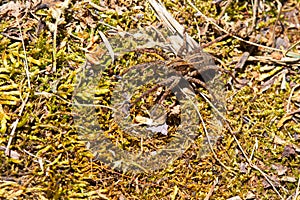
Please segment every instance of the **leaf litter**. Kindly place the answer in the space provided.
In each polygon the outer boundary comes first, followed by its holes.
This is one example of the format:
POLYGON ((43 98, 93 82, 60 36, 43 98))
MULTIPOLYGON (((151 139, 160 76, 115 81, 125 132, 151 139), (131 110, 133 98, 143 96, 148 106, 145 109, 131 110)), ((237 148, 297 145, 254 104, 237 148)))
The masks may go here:
MULTIPOLYGON (((116 199, 185 199, 228 199, 232 198, 247 199, 296 199, 299 194, 299 143, 296 136, 300 134, 299 119, 299 75, 299 2, 291 0, 283 4, 278 1, 258 1, 253 5, 247 1, 219 1, 214 3, 194 0, 193 4, 186 4, 179 1, 162 1, 167 9, 195 40, 205 47, 205 51, 212 54, 223 68, 230 70, 241 83, 246 83, 237 87, 235 82, 228 78, 226 100, 228 109, 225 116, 234 135, 225 127, 220 138, 214 147, 215 157, 212 153, 202 156, 197 139, 184 154, 165 169, 148 174, 119 173, 97 161, 93 161, 94 155, 86 148, 86 144, 80 140, 72 124, 73 116, 71 106, 74 87, 74 72, 78 71, 86 59, 85 55, 95 49, 101 41, 100 30, 108 37, 114 32, 128 31, 144 25, 156 25, 160 23, 148 2, 128 1, 109 2, 103 1, 29 1, 25 3, 4 1, 0 3, 1 24, 0 29, 0 49, 2 58, 0 62, 0 108, 1 135, 0 140, 1 152, 1 173, 0 196, 4 198, 33 199, 91 198, 116 199), (252 162, 264 172, 274 186, 273 188, 263 175, 245 165, 247 161, 238 145, 250 156, 252 162), (250 53, 243 66, 235 67, 245 51, 250 53), (279 52, 279 55, 272 55, 271 51, 279 52), (235 142, 233 135, 238 139, 239 144, 235 142)), ((102 94, 108 93, 112 83, 107 80, 107 88, 102 89, 102 94)), ((134 57, 129 56, 122 63, 131 62, 134 57)), ((123 70, 119 64, 114 70, 123 70)), ((114 131, 113 125, 109 131, 114 131)), ((200 124, 199 129, 204 130, 200 124)))

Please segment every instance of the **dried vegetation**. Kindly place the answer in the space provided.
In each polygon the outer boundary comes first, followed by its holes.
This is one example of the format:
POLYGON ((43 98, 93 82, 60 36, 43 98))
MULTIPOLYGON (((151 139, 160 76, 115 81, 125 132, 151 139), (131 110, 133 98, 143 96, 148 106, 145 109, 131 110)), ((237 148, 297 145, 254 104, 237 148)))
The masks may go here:
MULTIPOLYGON (((93 0, 77 1, 33 0, 31 1, 1 1, 0 6, 0 52, 2 57, 0 64, 0 197, 8 199, 76 199, 80 198, 101 199, 226 199, 233 197, 237 199, 299 199, 300 167, 300 48, 300 25, 299 0, 289 0, 283 3, 276 1, 231 1, 215 3, 203 1, 163 1, 168 11, 185 27, 187 32, 210 53, 218 59, 217 63, 232 73, 239 82, 233 81, 228 75, 226 99, 227 104, 226 119, 231 128, 224 126, 223 134, 214 148, 215 154, 199 155, 197 143, 191 147, 169 167, 152 173, 137 174, 116 172, 99 161, 93 161, 93 154, 87 150, 85 143, 78 139, 78 135, 72 124, 73 120, 71 101, 76 73, 85 61, 87 52, 96 48, 101 41, 98 30, 108 35, 111 30, 126 31, 149 25, 156 25, 160 23, 147 1, 124 0, 120 1, 99 1, 93 0)), ((129 56, 127 61, 134 65, 136 61, 131 61, 129 56)))

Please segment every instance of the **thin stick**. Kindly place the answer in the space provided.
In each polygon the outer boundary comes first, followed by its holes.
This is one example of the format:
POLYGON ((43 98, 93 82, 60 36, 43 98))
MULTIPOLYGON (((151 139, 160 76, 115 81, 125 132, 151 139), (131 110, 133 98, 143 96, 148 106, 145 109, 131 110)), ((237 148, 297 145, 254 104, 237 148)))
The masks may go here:
POLYGON ((258 140, 256 136, 255 140, 255 144, 254 145, 249 159, 252 160, 252 159, 254 155, 255 149, 259 148, 258 147, 258 140))
POLYGON ((218 177, 214 180, 214 181, 212 186, 211 186, 210 190, 206 196, 204 200, 209 200, 212 195, 215 188, 215 187, 218 183, 219 182, 218 177))
POLYGON ((38 159, 37 161, 34 162, 40 162, 38 160, 41 159, 42 159, 46 162, 50 164, 52 162, 48 160, 37 156, 33 154, 26 150, 24 150, 22 151, 29 155, 38 159))
POLYGON ((251 25, 249 33, 251 33, 254 29, 256 25, 256 21, 258 8, 258 1, 260 0, 254 0, 254 4, 252 1, 253 6, 252 9, 253 13, 252 20, 252 25, 251 25))
POLYGON ((16 18, 17 23, 20 34, 21 39, 22 43, 22 47, 24 52, 24 66, 26 74, 28 86, 30 90, 31 89, 30 78, 29 69, 27 59, 26 49, 25 46, 24 39, 21 28, 19 21, 19 20, 18 16, 15 16, 16 18))
POLYGON ((295 85, 292 89, 288 99, 287 107, 286 112, 289 113, 290 112, 290 108, 291 100, 293 94, 296 88, 298 88, 300 85, 300 84, 296 84, 298 85, 295 85))
POLYGON ((205 48, 212 45, 213 44, 218 42, 231 35, 228 33, 226 34, 225 34, 217 38, 212 41, 209 42, 205 44, 202 44, 202 47, 205 48))
POLYGON ((290 51, 299 44, 300 44, 300 40, 296 42, 289 47, 284 54, 284 56, 288 55, 292 55, 293 54, 289 54, 289 50, 290 51))
POLYGON ((233 0, 228 0, 220 15, 218 18, 218 21, 220 21, 220 20, 223 16, 225 14, 226 10, 233 0))
MULTIPOLYGON (((148 0, 152 7, 155 11, 158 16, 167 26, 172 32, 176 32, 181 38, 182 41, 180 41, 182 45, 184 38, 184 27, 175 20, 172 16, 166 9, 163 5, 159 3, 154 0, 148 0)), ((191 36, 187 35, 187 37, 186 41, 189 47, 190 45, 191 49, 194 49, 199 48, 199 46, 198 44, 191 36)), ((176 51, 178 52, 178 48, 176 51)))
POLYGON ((249 165, 249 166, 258 171, 262 174, 267 181, 272 187, 273 189, 281 199, 284 199, 277 189, 276 188, 267 174, 261 170, 258 166, 252 163, 243 149, 240 143, 233 132, 233 131, 228 121, 211 102, 203 95, 202 97, 206 100, 207 99, 207 101, 212 107, 223 120, 227 126, 227 127, 229 131, 233 137, 239 148, 249 165))
POLYGON ((99 34, 101 38, 105 45, 105 46, 107 49, 112 60, 112 63, 114 63, 115 57, 115 55, 111 45, 109 42, 109 41, 102 31, 98 31, 99 34))
POLYGON ((16 129, 17 125, 19 122, 19 121, 24 109, 29 97, 29 93, 27 93, 27 95, 24 101, 22 102, 21 109, 19 112, 18 116, 20 117, 14 121, 12 125, 12 131, 11 131, 7 146, 6 147, 5 153, 6 155, 10 155, 10 149, 9 149, 13 139, 16 129))
POLYGON ((293 200, 297 200, 297 198, 299 195, 300 179, 300 176, 298 179, 298 182, 295 195, 293 199, 293 200))
MULTIPOLYGON (((19 116, 12 124, 12 130, 9 137, 8 143, 6 147, 5 153, 6 155, 10 155, 10 148, 13 138, 14 137, 17 125, 19 122, 22 115, 24 109, 29 98, 29 94, 28 92, 24 101, 22 101, 22 103, 21 108, 18 115, 19 116)), ((29 70, 27 59, 26 49, 25 46, 24 39, 19 21, 19 17, 18 16, 19 12, 16 12, 15 16, 20 33, 24 55, 25 59, 24 60, 24 66, 26 74, 28 87, 31 89, 30 79, 29 70)), ((21 94, 20 96, 21 100, 23 100, 21 94)))
MULTIPOLYGON (((196 110, 197 113, 199 117, 205 133, 205 135, 208 141, 209 147, 215 158, 221 165, 223 167, 227 170, 231 172, 235 173, 234 171, 230 169, 224 164, 223 163, 217 156, 214 150, 210 139, 209 136, 204 120, 201 115, 198 108, 186 93, 180 88, 179 88, 186 96, 191 102, 196 110)), ((209 100, 206 97, 205 100, 211 104, 209 100)), ((205 95, 204 96, 201 92, 200 94, 202 94, 200 95, 204 97, 205 95)))

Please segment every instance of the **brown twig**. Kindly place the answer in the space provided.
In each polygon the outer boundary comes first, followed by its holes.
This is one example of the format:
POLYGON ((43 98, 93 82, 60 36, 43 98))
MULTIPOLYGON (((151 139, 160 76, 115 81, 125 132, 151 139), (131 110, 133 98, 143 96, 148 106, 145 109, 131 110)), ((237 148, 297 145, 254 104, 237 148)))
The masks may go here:
POLYGON ((249 34, 248 32, 249 35, 254 29, 256 25, 257 18, 258 4, 259 0, 254 0, 253 8, 252 9, 253 13, 252 20, 252 24, 249 30, 249 34))
POLYGON ((276 42, 275 43, 276 38, 276 34, 275 32, 276 26, 279 20, 282 10, 283 6, 281 2, 278 0, 275 1, 278 3, 278 13, 274 24, 272 28, 270 40, 270 43, 272 43, 272 46, 274 49, 276 42))
POLYGON ((204 48, 205 48, 212 45, 213 44, 219 42, 225 38, 231 35, 230 33, 227 33, 223 35, 219 37, 218 37, 212 41, 208 42, 208 43, 200 45, 204 48))
POLYGON ((238 62, 235 67, 235 69, 240 70, 243 68, 250 55, 250 53, 248 52, 244 52, 240 58, 238 62))

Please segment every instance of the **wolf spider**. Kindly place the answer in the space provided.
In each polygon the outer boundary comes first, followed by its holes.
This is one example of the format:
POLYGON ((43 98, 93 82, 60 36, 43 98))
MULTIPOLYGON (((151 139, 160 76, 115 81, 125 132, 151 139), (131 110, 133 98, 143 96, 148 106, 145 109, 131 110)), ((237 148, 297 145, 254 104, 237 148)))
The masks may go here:
MULTIPOLYGON (((205 82, 211 80, 218 71, 224 72, 224 70, 216 65, 211 55, 205 52, 203 52, 201 47, 200 47, 188 53, 190 54, 186 56, 178 56, 174 59, 170 59, 162 52, 155 49, 139 49, 134 52, 141 53, 146 53, 157 54, 167 61, 158 61, 139 64, 129 68, 121 73, 121 76, 132 70, 142 69, 149 66, 159 65, 163 65, 167 68, 171 68, 175 70, 177 74, 182 77, 192 85, 194 89, 198 90, 197 85, 207 90, 210 94, 211 98, 215 100, 215 97, 208 87, 205 82)), ((177 82, 174 80, 164 80, 163 83, 157 85, 149 89, 145 92, 138 98, 133 102, 136 103, 144 97, 157 89, 167 82, 169 83, 173 81, 175 83, 171 83, 169 89, 168 87, 161 97, 158 103, 162 103, 165 98, 170 94, 172 89, 178 84, 178 79, 177 82)))

